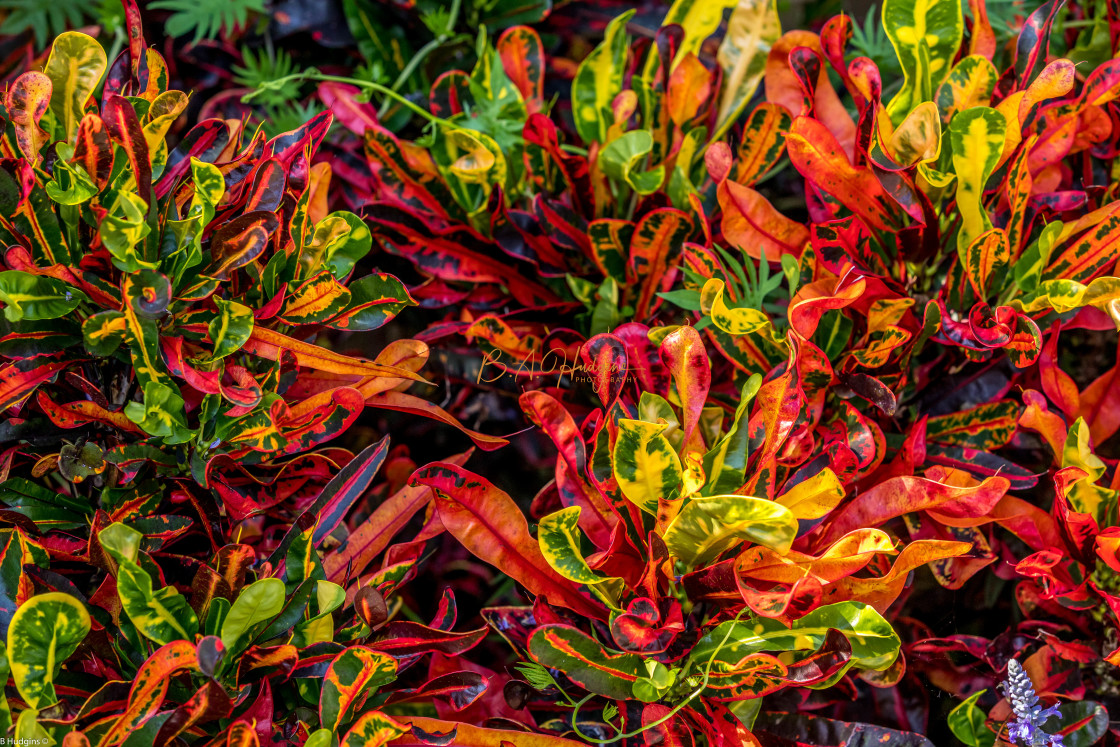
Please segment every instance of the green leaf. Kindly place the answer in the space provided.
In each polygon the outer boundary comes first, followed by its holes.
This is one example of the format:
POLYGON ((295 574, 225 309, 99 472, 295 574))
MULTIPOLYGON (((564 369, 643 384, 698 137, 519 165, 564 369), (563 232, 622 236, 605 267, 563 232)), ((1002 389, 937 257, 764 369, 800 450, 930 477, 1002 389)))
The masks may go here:
POLYGON ((186 599, 173 586, 154 590, 152 576, 138 564, 140 542, 143 534, 118 522, 99 532, 98 538, 102 546, 113 558, 117 565, 117 592, 126 613, 139 632, 161 646, 176 640, 193 641, 199 626, 197 618, 186 599))
POLYGON ((7 649, 13 679, 20 695, 32 708, 40 709, 58 702, 53 682, 63 663, 76 649, 91 629, 90 617, 85 607, 71 595, 59 591, 33 596, 16 610, 8 630, 7 649))
POLYGON ((990 747, 994 745, 996 734, 985 727, 986 715, 976 705, 977 701, 987 690, 981 690, 974 693, 952 710, 947 717, 947 722, 954 735, 962 742, 969 747, 990 747))
POLYGON ((650 171, 638 172, 638 167, 645 162, 653 146, 653 137, 647 130, 633 130, 616 138, 599 152, 599 166, 607 176, 617 181, 623 182, 640 195, 651 194, 659 189, 664 179, 664 167, 660 165, 650 171))
POLYGON ((694 647, 691 656, 694 661, 706 663, 714 654, 716 662, 734 663, 753 653, 816 650, 823 644, 829 629, 836 629, 848 639, 852 649, 851 659, 843 669, 817 688, 831 685, 843 676, 843 672, 852 667, 877 671, 888 669, 898 657, 901 641, 887 620, 872 607, 864 603, 848 601, 820 607, 794 621, 791 628, 776 619, 759 617, 749 622, 725 622, 708 631, 694 647), (726 636, 728 642, 719 646, 726 636))
POLYGON ((1060 220, 1049 223, 1044 227, 1037 240, 1030 245, 1023 253, 1019 259, 1012 264, 1013 273, 1015 282, 1019 289, 1026 293, 1032 292, 1038 287, 1043 269, 1049 264, 1051 253, 1065 225, 1060 220))
POLYGON ((255 582, 245 587, 233 604, 226 617, 221 629, 221 639, 226 649, 226 659, 234 657, 246 647, 256 633, 282 611, 284 605, 285 593, 284 583, 278 578, 267 578, 255 582))
POLYGON ((68 206, 78 205, 85 202, 98 193, 98 189, 83 167, 73 165, 68 161, 73 155, 74 150, 72 146, 60 143, 57 147, 58 156, 53 165, 52 179, 44 186, 47 194, 54 202, 68 206))
POLYGON ((635 654, 610 654, 597 641, 575 628, 563 625, 545 625, 537 628, 529 638, 528 649, 533 660, 545 667, 563 672, 574 682, 588 691, 613 699, 626 700, 632 697, 634 682, 645 675, 644 658, 635 654))
POLYGON ((797 533, 798 524, 790 510, 771 500, 738 495, 719 495, 710 497, 692 497, 667 528, 664 538, 670 552, 691 568, 708 562, 738 543, 751 541, 782 552, 788 551, 797 533))
POLYGON ((120 191, 118 195, 118 199, 101 221, 101 240, 113 257, 113 264, 119 269, 125 272, 136 272, 142 269, 155 270, 156 263, 146 260, 137 248, 151 232, 151 227, 147 220, 148 206, 137 193, 130 191, 120 191))
POLYGON ((657 516, 659 499, 674 500, 679 492, 682 473, 680 459, 663 433, 669 426, 628 419, 618 419, 618 435, 613 453, 613 468, 615 477, 624 495, 643 510, 657 516))
POLYGON ((130 402, 126 404, 124 412, 127 417, 151 435, 162 438, 165 444, 171 445, 188 442, 196 432, 187 427, 184 400, 173 387, 151 381, 144 385, 144 398, 142 403, 130 402))
POLYGON ((251 336, 254 326, 254 317, 251 309, 237 302, 214 298, 219 314, 208 324, 208 332, 213 345, 211 361, 221 359, 239 350, 251 336))
POLYGON ((751 402, 761 387, 762 379, 761 374, 753 374, 743 386, 738 404, 728 432, 703 459, 703 467, 707 477, 706 492, 717 494, 727 493, 738 489, 744 484, 749 450, 749 437, 747 424, 751 402))
POLYGON ((306 264, 307 276, 315 274, 325 264, 336 278, 340 280, 350 273, 356 262, 368 254, 372 246, 372 236, 364 221, 355 214, 345 211, 338 211, 325 216, 315 227, 311 243, 301 260, 306 264))
POLYGON ((83 302, 89 300, 85 294, 60 280, 16 270, 0 271, 0 302, 4 303, 4 317, 11 322, 43 320, 60 318, 70 313, 83 302))

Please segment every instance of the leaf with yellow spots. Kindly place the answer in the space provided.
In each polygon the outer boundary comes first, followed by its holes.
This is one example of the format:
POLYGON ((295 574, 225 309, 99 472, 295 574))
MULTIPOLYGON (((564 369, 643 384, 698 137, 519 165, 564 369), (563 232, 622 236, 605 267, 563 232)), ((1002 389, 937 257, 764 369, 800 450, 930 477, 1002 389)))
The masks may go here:
POLYGON ((210 360, 217 360, 238 351, 250 337, 254 326, 254 318, 251 309, 235 301, 228 301, 216 298, 215 303, 218 308, 218 315, 209 323, 208 330, 213 347, 210 360))
POLYGON ((591 591, 611 608, 617 608, 622 580, 602 575, 590 568, 581 551, 578 524, 581 513, 580 505, 570 506, 543 517, 538 524, 538 542, 543 555, 553 569, 562 576, 572 581, 589 586, 591 591))
POLYGON ((678 497, 682 475, 682 467, 679 458, 664 434, 668 426, 621 418, 617 423, 618 434, 613 453, 613 471, 619 486, 626 498, 648 513, 657 515, 659 500, 673 500, 678 497))
POLYGON ((910 167, 920 163, 927 163, 936 161, 940 153, 941 141, 941 124, 936 105, 931 102, 923 102, 911 111, 894 131, 886 145, 886 149, 895 163, 904 167, 910 167))
POLYGON ((777 497, 776 501, 790 510, 796 519, 819 519, 831 512, 845 497, 845 488, 831 468, 826 467, 815 475, 804 480, 777 497))
POLYGON ((614 114, 611 107, 615 97, 621 91, 627 51, 629 45, 625 27, 636 11, 630 10, 614 18, 607 27, 603 42, 592 51, 581 63, 573 80, 571 92, 572 108, 576 128, 582 140, 587 143, 605 143, 608 130, 614 121, 614 114))
MULTIPOLYGON (((773 0, 738 0, 727 23, 727 29, 717 53, 717 60, 722 68, 724 76, 720 103, 713 140, 718 140, 737 119, 753 96, 763 76, 769 49, 781 35, 781 25, 777 10, 777 3, 773 0)), ((707 0, 699 0, 699 4, 705 4, 707 0)), ((710 3, 719 7, 724 3, 710 3)))
POLYGON ((964 267, 969 283, 979 299, 987 299, 989 295, 1002 289, 1010 264, 1010 251, 1007 235, 1002 228, 993 228, 983 233, 972 241, 964 253, 964 267))
POLYGON ((353 717, 354 707, 367 694, 375 691, 377 687, 393 681, 397 672, 397 663, 393 656, 362 646, 354 646, 341 652, 331 663, 322 682, 319 701, 320 723, 326 728, 333 730, 346 721, 353 717))
POLYGON ((989 60, 979 55, 971 55, 962 59, 954 66, 949 75, 937 89, 935 100, 941 120, 947 126, 957 113, 977 106, 988 106, 998 78, 998 72, 989 60))
POLYGON ((700 304, 702 312, 710 316, 714 325, 729 334, 736 335, 750 334, 763 329, 770 324, 769 318, 762 310, 748 307, 731 307, 727 305, 724 296, 724 281, 718 278, 709 278, 701 290, 700 304))
POLYGON ((903 86, 887 106, 892 120, 899 121, 920 103, 933 100, 936 89, 949 74, 951 65, 963 38, 964 26, 962 6, 957 0, 885 0, 882 10, 883 27, 894 48, 904 75, 903 86))
POLYGON ((774 501, 739 495, 723 495, 707 497, 692 497, 665 531, 664 540, 670 552, 688 566, 696 567, 707 563, 737 544, 749 541, 783 552, 789 549, 798 530, 797 520, 789 509, 774 501))

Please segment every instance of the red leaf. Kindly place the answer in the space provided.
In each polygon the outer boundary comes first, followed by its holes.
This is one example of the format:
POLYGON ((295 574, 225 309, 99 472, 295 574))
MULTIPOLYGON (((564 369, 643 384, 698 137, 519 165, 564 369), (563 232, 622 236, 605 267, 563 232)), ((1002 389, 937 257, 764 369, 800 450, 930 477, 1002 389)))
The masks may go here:
POLYGON ((417 470, 411 482, 432 487, 436 493, 435 503, 444 526, 473 554, 501 570, 537 595, 547 597, 549 602, 567 607, 582 615, 598 619, 607 619, 605 608, 580 594, 575 585, 554 571, 541 553, 538 543, 529 533, 527 523, 520 510, 510 497, 483 478, 450 464, 435 463, 417 470))

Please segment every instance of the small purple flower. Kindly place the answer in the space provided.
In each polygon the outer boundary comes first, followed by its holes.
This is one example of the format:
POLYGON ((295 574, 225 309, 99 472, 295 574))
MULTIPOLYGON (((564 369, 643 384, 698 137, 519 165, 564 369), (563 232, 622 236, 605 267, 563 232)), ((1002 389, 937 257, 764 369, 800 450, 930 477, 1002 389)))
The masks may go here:
POLYGON ((1029 678, 1017 660, 1011 659, 1008 664, 1007 680, 1001 685, 1005 695, 1010 701, 1015 717, 1013 721, 1008 722, 1008 734, 1010 741, 1025 747, 1063 747, 1062 738, 1060 734, 1050 734, 1043 730, 1043 725, 1050 717, 1060 717, 1059 706, 1042 707, 1029 678))

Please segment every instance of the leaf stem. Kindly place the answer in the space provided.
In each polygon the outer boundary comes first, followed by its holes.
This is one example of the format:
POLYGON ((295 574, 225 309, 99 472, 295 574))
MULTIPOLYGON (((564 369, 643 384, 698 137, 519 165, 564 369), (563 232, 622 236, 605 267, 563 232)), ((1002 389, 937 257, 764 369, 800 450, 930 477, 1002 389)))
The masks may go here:
MULTIPOLYGON (((449 12, 447 23, 444 31, 426 44, 417 52, 401 71, 391 87, 395 91, 405 84, 410 77, 431 52, 443 45, 451 38, 451 34, 457 21, 460 10, 461 0, 452 0, 451 8, 449 12)), ((387 98, 382 104, 378 111, 379 119, 384 117, 389 110, 391 98, 387 98)))
POLYGON ((373 91, 395 100, 418 115, 433 123, 452 128, 457 127, 454 123, 434 115, 390 88, 374 82, 341 76, 328 75, 315 70, 309 70, 282 77, 261 85, 256 89, 242 97, 242 102, 247 103, 263 91, 278 89, 288 82, 310 80, 325 82, 335 82, 347 84, 373 91))
POLYGON ((661 718, 634 731, 623 734, 618 734, 611 740, 602 740, 590 738, 581 731, 577 719, 579 709, 596 695, 591 693, 576 704, 572 714, 572 727, 578 736, 589 743, 602 745, 637 736, 672 719, 675 715, 705 690, 710 679, 710 673, 716 657, 727 643, 734 628, 734 623, 738 622, 747 610, 743 609, 736 615, 720 643, 713 651, 706 664, 702 681, 698 687, 683 700, 661 718))

